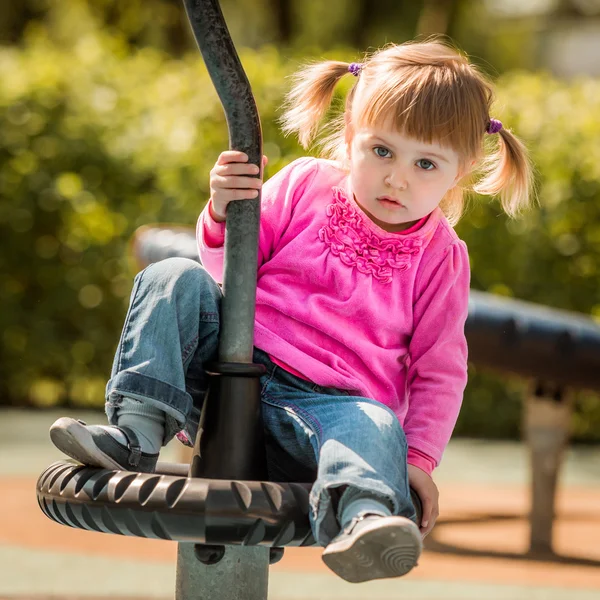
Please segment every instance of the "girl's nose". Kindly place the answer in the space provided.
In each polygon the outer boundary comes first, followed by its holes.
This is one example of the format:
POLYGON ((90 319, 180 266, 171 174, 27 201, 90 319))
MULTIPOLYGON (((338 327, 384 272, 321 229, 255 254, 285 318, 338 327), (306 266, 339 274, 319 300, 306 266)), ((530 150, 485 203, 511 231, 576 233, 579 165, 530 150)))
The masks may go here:
POLYGON ((389 175, 384 179, 384 183, 388 186, 394 189, 400 190, 404 190, 407 188, 408 184, 406 177, 400 173, 394 173, 389 175))

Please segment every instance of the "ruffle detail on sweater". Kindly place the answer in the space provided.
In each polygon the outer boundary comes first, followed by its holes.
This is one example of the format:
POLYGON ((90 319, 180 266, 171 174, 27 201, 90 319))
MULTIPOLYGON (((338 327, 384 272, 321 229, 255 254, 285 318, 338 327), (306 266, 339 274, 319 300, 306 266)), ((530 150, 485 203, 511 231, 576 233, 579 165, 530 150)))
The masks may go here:
POLYGON ((355 268, 362 273, 371 275, 384 284, 392 281, 394 271, 406 271, 411 267, 412 259, 422 251, 423 239, 417 235, 388 237, 382 238, 372 231, 365 222, 365 218, 350 202, 341 188, 333 187, 334 201, 326 207, 326 213, 330 221, 319 230, 319 239, 329 246, 330 251, 346 265, 355 268))

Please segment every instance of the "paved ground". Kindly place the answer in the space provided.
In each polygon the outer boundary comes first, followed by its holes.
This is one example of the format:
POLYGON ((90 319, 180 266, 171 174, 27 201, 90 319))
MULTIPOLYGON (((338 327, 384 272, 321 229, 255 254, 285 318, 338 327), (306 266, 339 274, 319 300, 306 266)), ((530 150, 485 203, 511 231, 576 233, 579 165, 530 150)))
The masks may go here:
MULTIPOLYGON (((270 570, 269 600, 336 600, 409 598, 413 600, 557 600, 599 600, 600 588, 600 449, 570 449, 562 478, 555 535, 556 558, 536 559, 527 555, 528 460, 521 444, 458 440, 451 443, 436 477, 441 491, 442 517, 429 539, 419 567, 403 579, 351 585, 333 576, 321 562, 319 549, 287 549, 284 559, 270 570)), ((47 438, 48 427, 58 415, 54 412, 31 412, 0 410, 0 598, 73 600, 174 598, 176 543, 92 533, 59 526, 45 517, 37 506, 35 494, 36 477, 54 460, 62 458, 47 438)), ((177 445, 165 449, 163 459, 179 461, 177 445)), ((89 422, 104 422, 102 415, 77 413, 89 422)))

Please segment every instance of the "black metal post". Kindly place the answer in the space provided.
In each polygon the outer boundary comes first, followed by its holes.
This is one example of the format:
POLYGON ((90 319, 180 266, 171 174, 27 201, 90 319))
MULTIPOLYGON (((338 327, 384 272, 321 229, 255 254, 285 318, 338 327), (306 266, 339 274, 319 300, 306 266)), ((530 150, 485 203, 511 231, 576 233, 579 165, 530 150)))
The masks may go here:
MULTIPOLYGON (((262 479, 264 474, 264 449, 260 408, 259 381, 261 366, 252 364, 254 329, 260 201, 260 198, 237 201, 228 206, 225 247, 225 256, 219 351, 219 362, 211 367, 211 386, 203 416, 204 431, 199 431, 190 468, 190 476, 235 479, 262 479)), ((225 110, 229 133, 230 148, 246 152, 250 162, 262 167, 262 137, 259 117, 250 86, 230 36, 217 0, 184 0, 189 20, 209 73, 225 110)), ((218 597, 222 600, 267 600, 269 552, 265 547, 206 547, 180 543, 178 554, 176 596, 177 600, 218 597)))
MULTIPOLYGON (((249 157, 249 162, 261 167, 262 159, 262 136, 259 116, 250 86, 230 36, 220 8, 218 0, 184 0, 188 16, 196 39, 210 75, 224 108, 228 125, 230 148, 245 152, 249 157)), ((251 362, 253 348, 260 199, 250 199, 232 203, 228 208, 224 279, 223 283, 224 297, 222 308, 222 327, 220 333, 219 361, 228 362, 251 362)))

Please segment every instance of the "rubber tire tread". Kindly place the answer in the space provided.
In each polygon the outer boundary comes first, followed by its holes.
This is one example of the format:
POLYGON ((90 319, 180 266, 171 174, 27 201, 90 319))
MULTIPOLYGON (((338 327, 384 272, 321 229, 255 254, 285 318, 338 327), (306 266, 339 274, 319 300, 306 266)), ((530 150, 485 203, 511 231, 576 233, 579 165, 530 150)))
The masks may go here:
POLYGON ((315 546, 308 518, 310 484, 243 481, 211 480, 170 475, 138 473, 127 471, 114 471, 81 465, 66 459, 53 464, 40 475, 36 487, 39 506, 49 518, 61 524, 86 530, 148 538, 207 544, 234 544, 276 546, 315 546))

